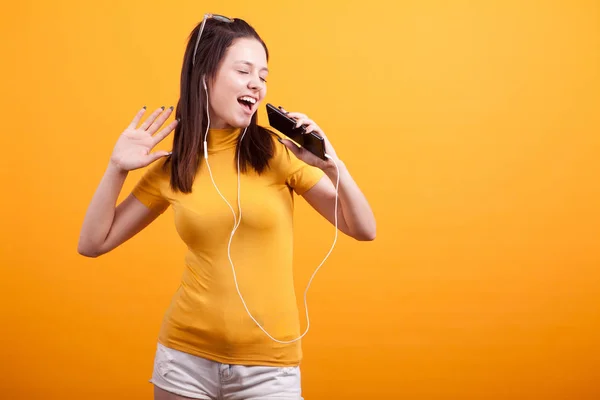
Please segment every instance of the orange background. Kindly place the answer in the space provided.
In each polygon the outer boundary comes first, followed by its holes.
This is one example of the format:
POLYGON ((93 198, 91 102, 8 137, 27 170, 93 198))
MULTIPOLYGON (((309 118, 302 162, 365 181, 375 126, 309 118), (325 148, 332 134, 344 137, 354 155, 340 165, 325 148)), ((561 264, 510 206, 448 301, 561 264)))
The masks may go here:
MULTIPOLYGON (((372 204, 379 225, 376 241, 361 244, 343 236, 309 291, 311 330, 304 340, 303 385, 306 399, 600 399, 600 158, 600 5, 598 1, 399 1, 290 2, 284 1, 162 1, 92 2, 59 0, 50 2, 18 1, 5 6, 0 22, 3 126, 0 210, 0 298, 2 309, 0 360, 0 398, 9 399, 152 399, 150 377, 159 324, 182 271, 163 267, 185 253, 169 212, 125 245, 98 259, 85 259, 76 253, 79 231, 87 205, 103 173, 116 139, 142 104, 152 109, 176 104, 182 56, 188 34, 206 11, 241 17, 254 25, 271 49, 268 101, 307 114, 321 125, 372 204)), ((332 242, 334 229, 299 201, 295 241, 298 297, 332 242)), ((126 182, 125 195, 143 172, 135 171, 126 182)))

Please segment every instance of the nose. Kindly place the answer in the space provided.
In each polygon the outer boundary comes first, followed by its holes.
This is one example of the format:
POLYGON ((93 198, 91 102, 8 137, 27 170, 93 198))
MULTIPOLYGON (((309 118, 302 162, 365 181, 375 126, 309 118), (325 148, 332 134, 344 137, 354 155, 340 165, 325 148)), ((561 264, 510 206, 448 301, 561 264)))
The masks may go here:
POLYGON ((248 87, 253 90, 260 90, 263 88, 264 84, 262 80, 257 76, 251 75, 251 79, 250 77, 248 84, 248 87))

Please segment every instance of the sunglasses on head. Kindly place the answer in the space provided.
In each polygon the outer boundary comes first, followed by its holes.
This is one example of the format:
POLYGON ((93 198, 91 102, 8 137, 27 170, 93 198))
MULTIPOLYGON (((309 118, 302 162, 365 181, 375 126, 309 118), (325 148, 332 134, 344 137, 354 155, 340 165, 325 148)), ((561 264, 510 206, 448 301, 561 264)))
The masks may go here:
POLYGON ((235 21, 234 20, 228 17, 216 14, 205 14, 200 28, 199 31, 196 42, 193 55, 193 66, 195 63, 196 53, 201 36, 207 19, 213 19, 217 20, 221 22, 229 23, 233 23, 235 21))

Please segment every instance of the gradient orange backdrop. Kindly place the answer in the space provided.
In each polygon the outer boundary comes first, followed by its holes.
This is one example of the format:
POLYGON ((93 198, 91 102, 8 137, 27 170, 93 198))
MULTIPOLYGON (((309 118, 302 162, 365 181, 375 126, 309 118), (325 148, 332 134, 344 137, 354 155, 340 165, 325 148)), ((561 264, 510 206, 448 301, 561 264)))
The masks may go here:
MULTIPOLYGON (((139 108, 176 105, 181 63, 187 35, 206 11, 241 17, 253 24, 271 49, 268 101, 308 114, 324 129, 370 201, 379 223, 377 240, 363 244, 342 236, 333 254, 317 276, 309 294, 311 330, 304 340, 303 384, 305 399, 553 399, 576 400, 600 398, 600 74, 600 3, 596 1, 365 1, 269 1, 130 1, 88 2, 60 0, 12 2, 5 6, 0 26, 3 127, 0 210, 0 300, 2 308, 0 335, 0 395, 1 399, 150 399, 152 365, 159 324, 183 269, 174 267, 186 250, 174 230, 171 210, 127 244, 98 259, 85 259, 75 252, 83 216, 108 161, 114 142, 139 108)), ((332 242, 334 229, 299 201, 295 239, 298 298, 332 242)), ((135 171, 126 182, 124 196, 143 172, 135 171)))

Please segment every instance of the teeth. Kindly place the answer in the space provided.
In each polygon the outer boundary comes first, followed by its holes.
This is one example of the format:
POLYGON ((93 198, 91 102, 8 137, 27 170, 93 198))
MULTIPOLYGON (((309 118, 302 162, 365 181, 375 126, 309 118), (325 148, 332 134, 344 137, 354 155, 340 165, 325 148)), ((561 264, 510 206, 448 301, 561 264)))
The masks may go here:
POLYGON ((254 104, 256 103, 256 99, 252 98, 253 97, 244 96, 240 98, 240 100, 250 102, 248 103, 254 104))

